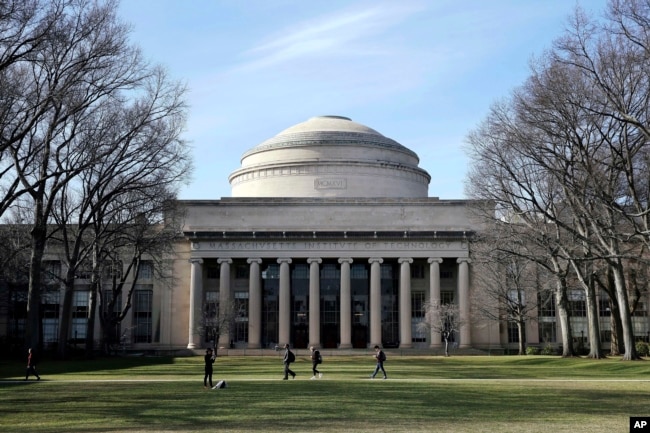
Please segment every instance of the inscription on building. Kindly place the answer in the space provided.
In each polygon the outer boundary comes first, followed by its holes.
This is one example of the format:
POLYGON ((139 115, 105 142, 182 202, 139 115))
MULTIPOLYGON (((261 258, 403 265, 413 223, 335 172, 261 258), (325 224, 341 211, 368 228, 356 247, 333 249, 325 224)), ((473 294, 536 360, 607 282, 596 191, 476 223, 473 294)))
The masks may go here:
POLYGON ((212 242, 195 242, 191 245, 194 250, 215 251, 351 251, 357 251, 361 252, 379 250, 415 251, 465 250, 469 247, 466 242, 456 241, 335 241, 214 241, 212 242))
POLYGON ((314 180, 314 185, 315 189, 319 190, 326 189, 337 189, 335 190, 343 189, 347 189, 347 178, 320 178, 314 180))

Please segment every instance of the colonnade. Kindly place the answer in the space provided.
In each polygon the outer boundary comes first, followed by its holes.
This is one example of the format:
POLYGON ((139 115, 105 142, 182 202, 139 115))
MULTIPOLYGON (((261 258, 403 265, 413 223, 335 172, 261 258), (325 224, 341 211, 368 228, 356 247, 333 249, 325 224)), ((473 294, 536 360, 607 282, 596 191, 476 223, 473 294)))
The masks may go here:
MULTIPOLYGON (((249 266, 249 310, 248 349, 260 348, 262 335, 262 281, 260 267, 263 258, 256 257, 246 259, 249 266)), ((400 348, 412 348, 411 266, 414 258, 400 257, 397 262, 400 266, 399 287, 399 324, 400 348)), ((337 259, 340 266, 340 335, 339 349, 352 348, 352 323, 351 266, 355 259, 347 257, 337 259)), ((188 348, 193 349, 201 346, 197 327, 203 296, 203 258, 193 258, 189 260, 191 265, 189 295, 189 323, 188 348)), ((278 341, 280 345, 291 342, 291 309, 290 270, 291 258, 278 258, 279 270, 278 341)), ((378 257, 367 258, 370 268, 370 298, 369 305, 370 319, 369 323, 370 333, 369 347, 382 344, 381 307, 381 265, 385 259, 378 257)), ((309 266, 309 346, 321 347, 320 322, 320 266, 323 260, 319 257, 310 257, 306 259, 309 266)), ((457 258, 458 269, 457 290, 457 298, 460 314, 459 348, 471 348, 469 288, 469 257, 457 258)), ((219 296, 220 308, 227 308, 230 302, 231 288, 230 268, 233 261, 231 258, 220 258, 216 261, 220 266, 219 296)), ((440 275, 440 266, 442 258, 433 257, 428 259, 430 269, 429 290, 429 301, 435 303, 440 303, 441 292, 440 275)), ((441 337, 439 332, 432 329, 430 337, 430 348, 437 348, 441 347, 441 337)), ((221 334, 219 345, 226 345, 230 342, 228 334, 221 334)))

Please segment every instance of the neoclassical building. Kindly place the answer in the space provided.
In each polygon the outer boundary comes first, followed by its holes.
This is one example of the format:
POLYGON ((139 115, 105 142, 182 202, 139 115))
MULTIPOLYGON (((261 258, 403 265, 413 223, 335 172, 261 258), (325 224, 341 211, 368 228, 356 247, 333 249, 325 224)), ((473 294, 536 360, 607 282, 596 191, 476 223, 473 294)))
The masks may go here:
POLYGON ((454 339, 459 348, 499 347, 499 327, 468 320, 471 315, 472 270, 468 238, 477 229, 471 222, 465 200, 443 200, 428 195, 430 175, 418 166, 419 158, 413 151, 372 129, 342 116, 319 116, 290 127, 244 153, 240 167, 229 176, 233 196, 216 200, 185 200, 184 240, 178 244, 173 263, 173 286, 155 296, 154 305, 159 305, 158 338, 161 345, 198 349, 212 344, 202 325, 208 312, 224 311, 225 306, 236 306, 235 324, 219 334, 219 346, 241 349, 267 348, 288 343, 297 348, 312 346, 333 349, 367 348, 376 345, 409 349, 441 347, 441 335, 417 325, 423 320, 422 304, 431 300, 458 304, 463 325, 454 339))
MULTIPOLYGON (((404 350, 437 352, 443 345, 441 335, 420 325, 425 319, 422 306, 427 302, 458 305, 461 326, 453 335, 454 346, 469 353, 479 349, 497 351, 517 349, 519 336, 515 321, 489 321, 477 311, 486 298, 474 279, 469 239, 482 229, 470 218, 470 202, 429 197, 430 175, 419 166, 418 156, 406 147, 372 129, 341 116, 319 116, 290 127, 242 154, 241 166, 229 176, 233 197, 210 200, 179 200, 184 217, 178 241, 160 270, 150 256, 141 263, 136 281, 128 276, 134 288, 128 313, 110 335, 127 351, 198 351, 211 345, 253 353, 287 343, 299 349, 313 346, 334 351, 365 349, 377 345, 404 350), (213 329, 225 317, 230 326, 213 329)), ((43 262, 46 277, 41 292, 42 341, 46 347, 57 345, 64 292, 59 279, 66 271, 62 251, 55 245, 47 250, 43 262)), ((22 345, 26 325, 27 287, 0 282, 0 336, 22 345)), ((87 335, 91 302, 90 268, 81 267, 76 274, 67 344, 83 345, 87 335)), ((535 320, 526 322, 526 343, 539 346, 556 345, 561 341, 554 294, 541 291, 535 320)), ((572 337, 577 348, 586 346, 588 333, 586 298, 581 287, 572 287, 567 291, 572 337)), ((649 293, 643 295, 632 318, 636 340, 650 341, 649 293)), ((604 348, 612 341, 612 317, 606 293, 598 294, 599 322, 604 348)), ((104 268, 100 277, 108 283, 124 271, 112 263, 104 268)), ((95 320, 94 333, 98 347, 101 333, 99 320, 95 320)), ((121 296, 117 305, 126 303, 126 296, 121 296)))

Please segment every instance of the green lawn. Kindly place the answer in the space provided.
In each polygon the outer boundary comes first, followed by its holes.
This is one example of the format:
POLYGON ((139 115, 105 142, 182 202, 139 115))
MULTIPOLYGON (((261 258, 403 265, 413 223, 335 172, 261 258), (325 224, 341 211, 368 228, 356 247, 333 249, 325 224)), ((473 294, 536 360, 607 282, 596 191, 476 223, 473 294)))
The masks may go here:
POLYGON ((321 368, 325 376, 319 380, 311 380, 310 361, 300 356, 292 368, 298 373, 296 380, 282 381, 282 365, 279 356, 249 357, 219 357, 215 365, 215 381, 226 378, 229 388, 220 390, 204 390, 202 383, 202 358, 115 358, 90 361, 44 362, 39 367, 42 381, 24 381, 24 365, 0 360, 0 432, 200 432, 204 431, 259 432, 433 432, 628 432, 630 416, 650 416, 650 365, 647 361, 623 362, 617 359, 595 360, 536 356, 520 357, 392 357, 385 363, 390 380, 368 379, 375 365, 369 356, 327 357, 321 368))

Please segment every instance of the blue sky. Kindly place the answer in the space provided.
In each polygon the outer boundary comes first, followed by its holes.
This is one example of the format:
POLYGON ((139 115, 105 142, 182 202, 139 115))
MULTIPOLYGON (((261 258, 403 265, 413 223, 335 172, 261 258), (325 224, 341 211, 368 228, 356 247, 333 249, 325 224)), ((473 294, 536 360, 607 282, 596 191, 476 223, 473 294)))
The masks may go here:
POLYGON ((543 53, 566 28, 567 21, 578 3, 587 11, 599 16, 604 11, 607 0, 367 0, 121 0, 120 17, 133 25, 132 38, 150 61, 164 65, 172 77, 188 84, 189 116, 185 136, 194 151, 195 170, 191 184, 180 191, 181 199, 217 199, 232 195, 227 176, 239 167, 242 153, 293 125, 318 115, 341 115, 372 128, 415 151, 420 156, 420 166, 432 176, 428 195, 448 199, 464 198, 463 187, 468 161, 463 149, 467 134, 484 119, 491 104, 505 97, 528 76, 530 59, 543 53))

